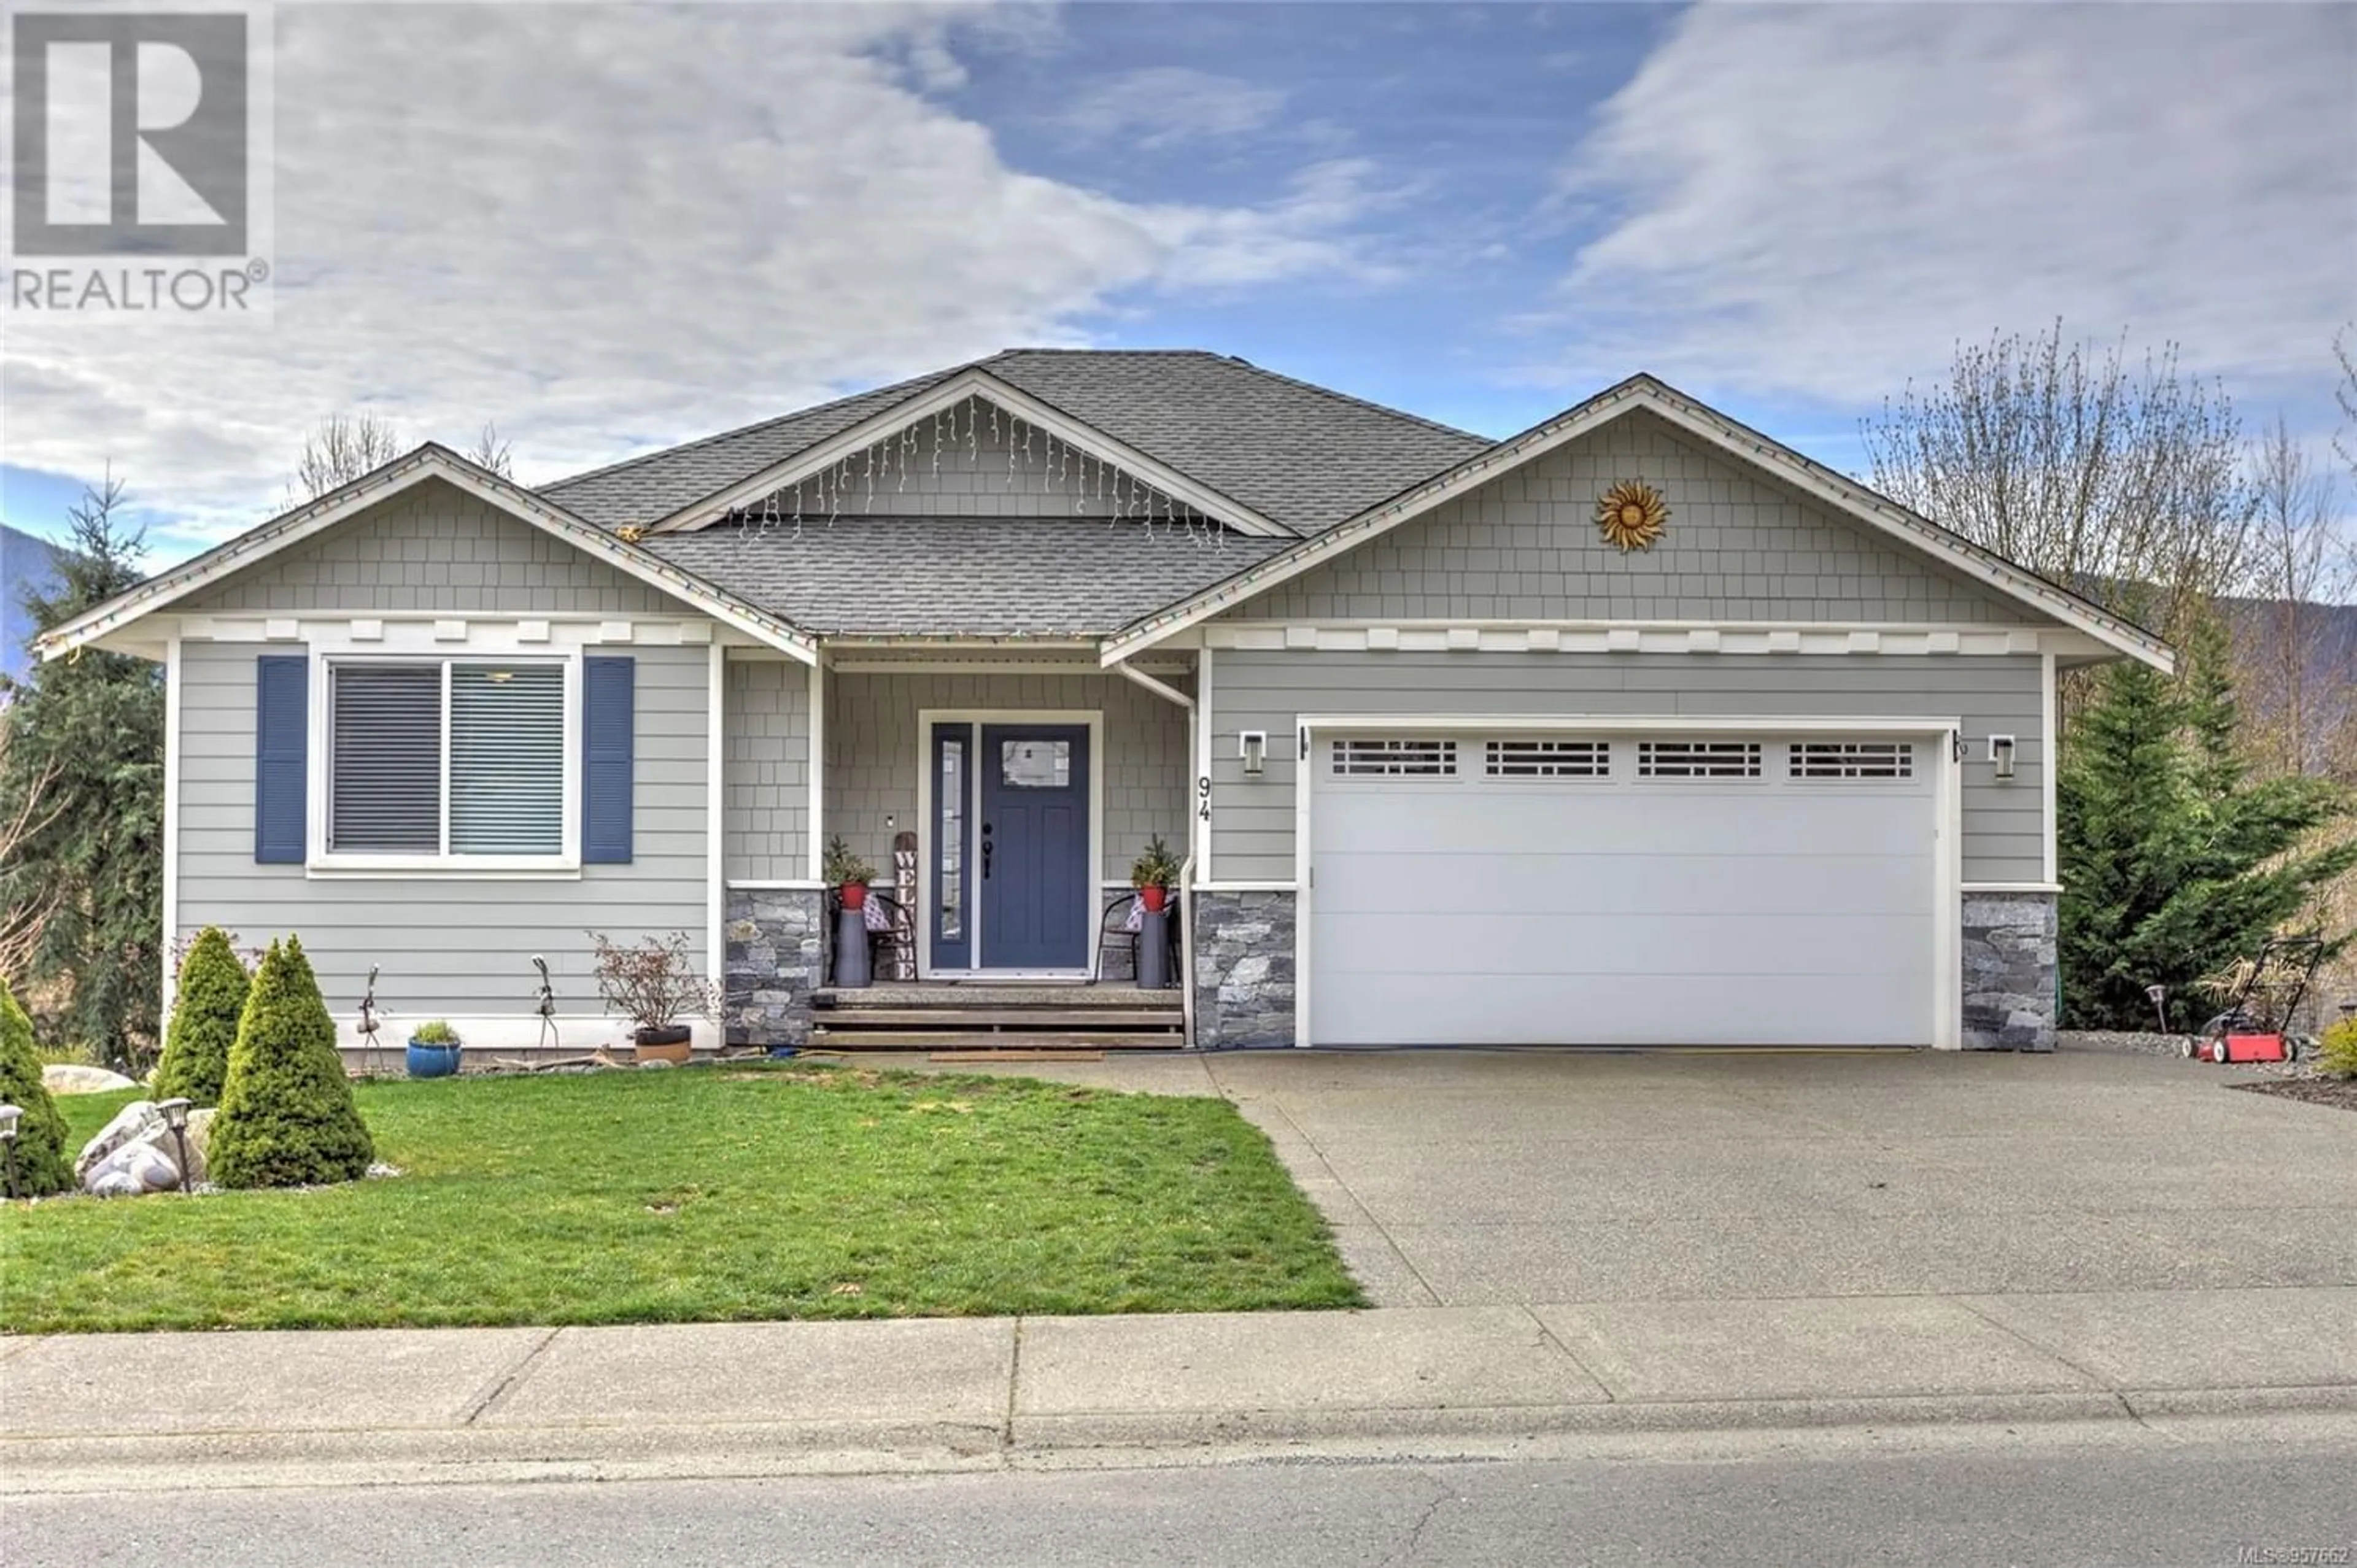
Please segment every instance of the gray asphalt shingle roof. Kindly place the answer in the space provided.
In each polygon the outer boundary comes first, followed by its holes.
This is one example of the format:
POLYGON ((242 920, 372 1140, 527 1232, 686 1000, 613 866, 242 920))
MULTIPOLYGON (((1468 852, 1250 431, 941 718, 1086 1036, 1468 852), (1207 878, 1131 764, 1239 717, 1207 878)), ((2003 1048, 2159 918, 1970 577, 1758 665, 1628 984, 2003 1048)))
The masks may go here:
POLYGON ((805 629, 823 635, 1102 636, 1274 554, 1289 542, 1199 528, 1070 517, 928 518, 856 517, 761 526, 733 523, 647 538, 642 548, 805 629))
MULTIPOLYGON (((1332 525, 1491 445, 1487 439, 1259 369, 1241 360, 1200 351, 1013 349, 974 365, 1286 526, 1308 533, 1332 525)), ((750 477, 971 367, 961 365, 547 485, 542 494, 600 526, 646 525, 750 477)))

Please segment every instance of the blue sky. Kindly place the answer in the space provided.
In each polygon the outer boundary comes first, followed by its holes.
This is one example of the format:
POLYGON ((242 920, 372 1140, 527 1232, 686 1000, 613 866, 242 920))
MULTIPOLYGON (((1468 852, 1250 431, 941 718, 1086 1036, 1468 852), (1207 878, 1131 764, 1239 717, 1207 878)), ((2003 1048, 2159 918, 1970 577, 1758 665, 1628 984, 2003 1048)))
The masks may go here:
POLYGON ((2097 339, 2180 343, 2189 367, 2222 380, 2255 424, 2280 409, 2321 454, 2332 428, 2330 339, 2357 303, 2357 9, 2294 5, 1722 7, 1105 4, 1068 6, 285 6, 276 12, 275 322, 227 330, 12 326, 0 357, 0 516, 52 535, 79 485, 113 463, 166 564, 274 510, 305 428, 329 412, 371 409, 411 437, 460 442, 495 418, 529 483, 1019 342, 1207 347, 1492 435, 1520 429, 1634 369, 1650 369, 1836 466, 1857 467, 1857 421, 1910 378, 1938 374, 1955 341, 2054 321, 2097 339))

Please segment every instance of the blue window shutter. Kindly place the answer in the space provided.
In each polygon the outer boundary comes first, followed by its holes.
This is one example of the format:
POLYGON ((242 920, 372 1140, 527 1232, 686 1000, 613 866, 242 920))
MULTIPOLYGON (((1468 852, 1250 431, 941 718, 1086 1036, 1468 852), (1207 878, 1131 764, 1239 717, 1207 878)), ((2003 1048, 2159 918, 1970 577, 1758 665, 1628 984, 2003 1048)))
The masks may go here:
POLYGON ((635 659, 626 656, 590 656, 584 659, 582 858, 587 864, 623 864, 632 860, 635 659))
POLYGON ((268 864, 302 864, 306 857, 307 788, 308 657, 304 655, 263 655, 257 659, 256 678, 255 862, 268 864))

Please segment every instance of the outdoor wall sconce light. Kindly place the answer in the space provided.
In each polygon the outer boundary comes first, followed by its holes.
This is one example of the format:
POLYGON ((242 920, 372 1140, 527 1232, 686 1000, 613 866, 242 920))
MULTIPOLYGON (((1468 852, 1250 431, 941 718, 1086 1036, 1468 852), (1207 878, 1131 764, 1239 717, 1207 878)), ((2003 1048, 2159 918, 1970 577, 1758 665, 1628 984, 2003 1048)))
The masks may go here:
POLYGON ((1265 731, 1249 730, 1240 734, 1240 753, 1243 762, 1243 771, 1245 776, 1256 778, 1264 775, 1267 750, 1267 736, 1265 731))
POLYGON ((1994 776, 2000 780, 2010 780, 2016 777, 2016 738, 2009 735, 1992 735, 1989 738, 1989 756, 1994 767, 1994 776))
POLYGON ((18 1133, 18 1122, 22 1113, 21 1108, 13 1104, 0 1104, 0 1151, 5 1151, 6 1197, 12 1200, 19 1196, 15 1149, 18 1133))
POLYGON ((192 1190, 186 1134, 191 1101, 184 1098, 170 1098, 158 1102, 156 1108, 174 1137, 182 1192, 186 1194, 192 1190))

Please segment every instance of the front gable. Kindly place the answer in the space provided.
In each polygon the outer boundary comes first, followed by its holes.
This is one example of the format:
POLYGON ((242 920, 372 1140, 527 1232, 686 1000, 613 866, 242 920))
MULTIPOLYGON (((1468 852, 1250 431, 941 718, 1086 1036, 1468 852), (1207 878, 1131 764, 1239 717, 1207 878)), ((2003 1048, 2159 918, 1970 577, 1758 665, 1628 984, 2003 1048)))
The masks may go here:
POLYGON ((701 612, 440 478, 427 478, 354 514, 330 529, 209 585, 179 602, 184 613, 280 613, 447 614, 502 611, 552 615, 695 615, 701 612))
POLYGON ((1203 510, 1086 445, 1071 441, 976 392, 933 413, 891 424, 878 436, 763 493, 745 498, 714 521, 792 526, 866 516, 945 518, 1093 518, 1153 522, 1205 523, 1203 510))
POLYGON ((548 615, 607 613, 602 604, 683 607, 810 664, 817 660, 816 643, 806 632, 431 442, 406 455, 129 589, 38 639, 35 651, 51 660, 92 644, 151 659, 165 658, 172 626, 158 612, 185 609, 193 599, 212 609, 275 610, 406 610, 423 618, 481 607, 548 615))
MULTIPOLYGON (((1800 626, 1829 628, 1867 649, 1893 619, 1928 628, 1898 646, 1937 649, 1955 635, 1938 622, 2019 628, 2007 638, 2071 659, 2132 657, 2169 673, 2175 658, 2168 644, 2112 613, 1641 373, 1205 589, 1132 623, 1103 644, 1099 658, 1109 666, 1222 616, 1271 618, 1309 603, 1373 605, 1388 597, 1405 610, 1447 603, 1610 604, 1620 585, 1568 542, 1611 486, 1641 477, 1621 467, 1660 462, 1695 489, 1687 500, 1705 526, 1688 560, 1627 579, 1625 601, 1655 607, 1652 615, 1581 616, 1605 650, 1641 646, 1648 620, 1716 650, 1723 618, 1678 613, 1676 607, 1810 607, 1800 626), (1427 542, 1423 555, 1375 556, 1394 576, 1347 570, 1385 538, 1455 507, 1458 532, 1427 542), (1317 600, 1279 599, 1280 589, 1334 566, 1317 600), (1628 430, 1626 449, 1590 439, 1617 427, 1628 430), (1548 461, 1586 444, 1589 461, 1548 461), (1846 542, 1827 526, 1854 530, 1859 542, 1846 542)), ((1561 618, 1468 607, 1438 621, 1448 647, 1489 646, 1483 628, 1451 620, 1561 618)), ((1756 609, 1742 616, 1742 636, 1773 652, 1800 632, 1756 609)), ((1319 646, 1318 627, 1288 621, 1280 628, 1285 646, 1319 646)), ((1523 628, 1557 648, 1557 628, 1523 628)), ((1400 628, 1361 627, 1369 647, 1379 631, 1388 640, 1400 628)))
POLYGON ((1295 531, 979 368, 970 368, 647 526, 650 535, 695 531, 728 521, 832 520, 904 503, 913 482, 920 507, 931 497, 963 505, 977 495, 1000 498, 983 516, 1036 513, 1095 515, 1171 521, 1211 520, 1243 534, 1293 538, 1295 531))
POLYGON ((1757 469, 1706 448, 1651 411, 1640 408, 1472 489, 1355 549, 1221 613, 1223 620, 1466 620, 1960 625, 2034 625, 2038 618, 1994 589, 1860 526, 1757 469), (1650 549, 1622 552, 1602 539, 1595 521, 1598 498, 1629 479, 1654 486, 1669 508, 1666 529, 1650 549))

